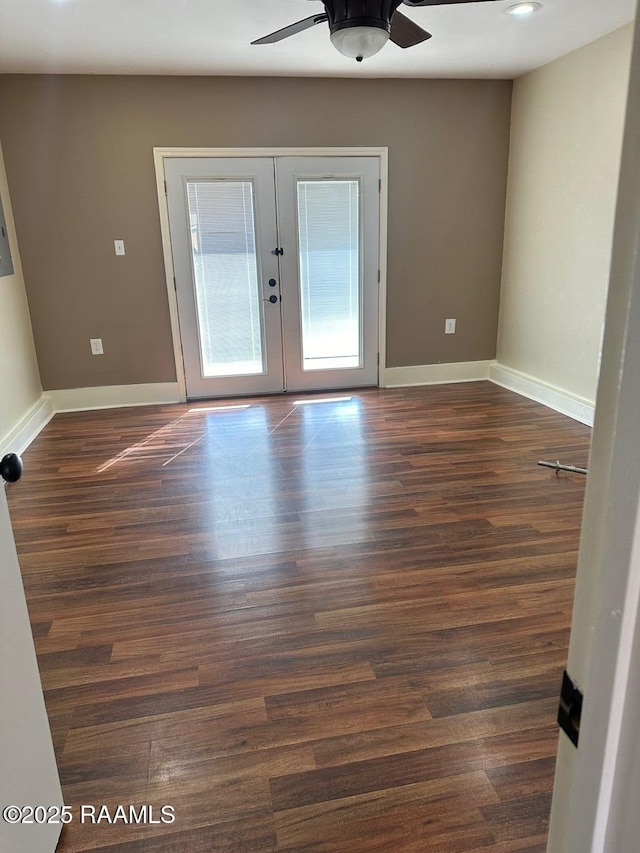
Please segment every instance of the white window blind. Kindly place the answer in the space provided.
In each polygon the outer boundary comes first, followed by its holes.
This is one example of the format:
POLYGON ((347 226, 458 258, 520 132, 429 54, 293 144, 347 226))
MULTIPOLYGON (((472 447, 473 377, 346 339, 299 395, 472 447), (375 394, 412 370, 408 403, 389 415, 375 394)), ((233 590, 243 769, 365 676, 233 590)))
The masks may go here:
POLYGON ((187 180, 187 191, 198 325, 199 329, 202 372, 203 378, 265 373, 260 297, 259 293, 252 181, 187 180))
POLYGON ((326 180, 297 180, 297 206, 303 370, 357 367, 361 365, 360 216, 359 180, 326 180))

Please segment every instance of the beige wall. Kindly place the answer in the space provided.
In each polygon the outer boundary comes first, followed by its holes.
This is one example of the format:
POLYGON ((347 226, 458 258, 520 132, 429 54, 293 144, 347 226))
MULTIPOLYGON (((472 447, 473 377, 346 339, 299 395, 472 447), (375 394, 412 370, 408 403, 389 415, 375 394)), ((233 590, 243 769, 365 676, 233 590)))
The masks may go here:
POLYGON ((628 26, 515 81, 513 90, 511 142, 498 348, 498 362, 590 401, 594 401, 611 256, 614 215, 632 40, 632 25, 628 26))
POLYGON ((0 147, 0 190, 11 248, 14 271, 13 275, 0 277, 0 303, 2 311, 2 328, 0 332, 0 391, 2 398, 0 409, 0 447, 3 451, 20 449, 7 445, 8 436, 21 419, 41 397, 41 389, 22 271, 2 153, 0 147))
POLYGON ((387 364, 395 366, 489 359, 495 355, 508 149, 511 83, 503 81, 437 81, 210 78, 78 77, 7 76, 0 78, 0 134, 3 138, 43 384, 46 389, 171 381, 175 378, 152 156, 153 146, 388 146, 390 167, 387 364), (89 352, 89 337, 103 337, 106 355, 93 358, 89 352), (118 259, 112 250, 114 238, 125 238, 128 255, 118 259), (458 318, 458 334, 444 337, 444 318, 458 318))

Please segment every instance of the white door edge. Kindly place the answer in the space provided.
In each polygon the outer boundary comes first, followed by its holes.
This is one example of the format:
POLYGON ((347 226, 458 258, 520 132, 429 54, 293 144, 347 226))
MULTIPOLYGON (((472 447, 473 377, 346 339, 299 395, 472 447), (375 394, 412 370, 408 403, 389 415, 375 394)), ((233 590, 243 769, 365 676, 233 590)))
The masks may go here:
POLYGON ((39 820, 27 812, 25 822, 0 818, 0 850, 10 853, 54 853, 62 828, 61 809, 64 803, 27 607, 22 576, 15 547, 4 482, 0 479, 0 569, 2 580, 2 597, 0 601, 0 672, 2 676, 0 699, 0 808, 12 810, 38 806, 54 809, 39 820))
POLYGON ((637 853, 640 834, 640 811, 636 805, 640 776, 640 743, 638 737, 638 715, 640 711, 640 456, 638 449, 638 424, 640 420, 640 397, 637 378, 640 374, 640 69, 640 27, 636 26, 616 215, 610 284, 593 437, 582 528, 568 672, 585 693, 578 749, 561 733, 553 797, 548 853, 637 853))
POLYGON ((174 281, 174 263, 170 237, 168 204, 165 189, 165 160, 176 158, 201 157, 205 158, 254 157, 378 157, 380 161, 379 263, 380 267, 378 327, 378 350, 379 354, 378 381, 379 386, 386 364, 386 314, 387 258, 388 192, 388 147, 292 148, 203 148, 154 147, 153 152, 166 284, 176 377, 180 402, 186 402, 187 394, 177 298, 174 281))

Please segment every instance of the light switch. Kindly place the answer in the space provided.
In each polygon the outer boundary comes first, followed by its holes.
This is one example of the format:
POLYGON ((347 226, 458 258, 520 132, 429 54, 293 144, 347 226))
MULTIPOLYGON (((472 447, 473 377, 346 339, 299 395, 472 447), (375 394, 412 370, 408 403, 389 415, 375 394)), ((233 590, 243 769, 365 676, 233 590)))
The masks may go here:
POLYGON ((125 255, 125 249, 124 240, 119 239, 115 240, 114 239, 115 254, 121 256, 125 255))
POLYGON ((98 338, 99 339, 90 339, 90 343, 91 351, 93 355, 100 355, 104 354, 102 339, 98 338))

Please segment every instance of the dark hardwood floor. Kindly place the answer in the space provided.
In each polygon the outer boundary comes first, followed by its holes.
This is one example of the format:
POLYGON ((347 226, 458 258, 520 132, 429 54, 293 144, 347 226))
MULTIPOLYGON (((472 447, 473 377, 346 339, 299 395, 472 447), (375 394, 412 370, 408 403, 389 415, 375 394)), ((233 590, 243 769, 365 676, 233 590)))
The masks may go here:
POLYGON ((232 853, 278 851, 321 853, 544 853, 558 734, 555 721, 561 671, 566 657, 585 478, 536 467, 539 457, 587 465, 590 429, 487 382, 423 388, 329 394, 344 400, 294 405, 295 396, 57 415, 25 454, 25 476, 8 494, 66 802, 76 815, 58 847, 65 853, 232 853), (79 804, 174 806, 176 819, 172 825, 80 824, 79 804))

